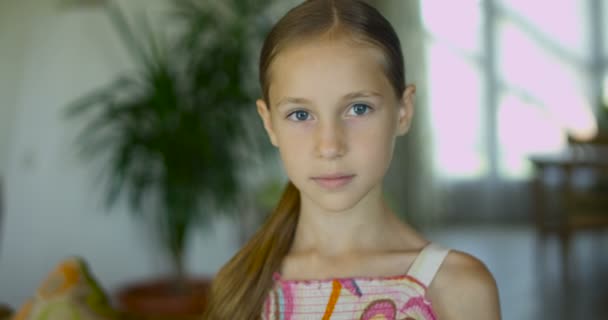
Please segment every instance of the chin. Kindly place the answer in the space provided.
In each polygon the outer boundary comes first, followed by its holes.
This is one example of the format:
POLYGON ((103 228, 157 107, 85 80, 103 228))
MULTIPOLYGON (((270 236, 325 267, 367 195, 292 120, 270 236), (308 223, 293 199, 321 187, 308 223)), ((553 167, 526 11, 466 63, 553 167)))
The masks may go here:
POLYGON ((315 206, 319 207, 329 212, 333 212, 337 213, 349 210, 357 206, 369 192, 361 192, 361 190, 343 190, 339 192, 326 192, 322 189, 318 190, 304 190, 302 195, 307 198, 307 200, 312 202, 315 206))

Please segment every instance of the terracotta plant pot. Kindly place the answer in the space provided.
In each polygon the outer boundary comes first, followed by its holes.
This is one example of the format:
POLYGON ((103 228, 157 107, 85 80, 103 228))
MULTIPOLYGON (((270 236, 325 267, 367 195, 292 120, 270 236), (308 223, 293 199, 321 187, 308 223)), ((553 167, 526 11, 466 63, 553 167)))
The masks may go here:
POLYGON ((129 285, 118 291, 117 296, 120 310, 125 312, 129 315, 144 319, 189 319, 199 317, 203 312, 206 305, 211 279, 203 279, 189 280, 184 290, 176 291, 173 280, 160 278, 136 283, 129 285))

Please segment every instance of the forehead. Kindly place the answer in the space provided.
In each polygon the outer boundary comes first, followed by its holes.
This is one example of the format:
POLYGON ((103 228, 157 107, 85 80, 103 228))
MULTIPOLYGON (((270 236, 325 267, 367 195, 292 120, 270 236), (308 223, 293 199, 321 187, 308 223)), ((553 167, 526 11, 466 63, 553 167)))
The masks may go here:
POLYGON ((308 98, 327 98, 345 95, 354 91, 373 91, 383 94, 389 94, 392 89, 384 71, 384 58, 380 50, 371 46, 352 43, 348 41, 336 41, 313 40, 288 47, 278 54, 270 69, 270 81, 269 93, 271 102, 275 102, 285 96, 294 96, 308 98))

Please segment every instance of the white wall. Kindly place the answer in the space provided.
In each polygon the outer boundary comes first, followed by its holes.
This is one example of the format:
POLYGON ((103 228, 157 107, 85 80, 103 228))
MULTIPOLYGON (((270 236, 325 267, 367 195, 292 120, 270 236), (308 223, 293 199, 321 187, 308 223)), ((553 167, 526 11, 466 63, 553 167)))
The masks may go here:
MULTIPOLYGON (((120 45, 101 9, 94 6, 65 8, 58 5, 62 0, 37 1, 33 0, 1 0, 0 5, 0 176, 4 176, 5 202, 4 226, 0 233, 0 301, 17 306, 33 293, 38 284, 60 259, 70 255, 81 255, 90 263, 92 270, 107 290, 112 291, 127 281, 156 274, 166 270, 154 247, 130 217, 125 206, 119 206, 109 214, 104 214, 100 190, 93 183, 95 168, 86 165, 76 157, 73 139, 79 125, 65 120, 61 114, 67 103, 86 92, 108 82, 121 71, 130 68, 129 57, 120 45)), ((218 222, 213 233, 198 234, 190 255, 190 270, 198 274, 214 273, 236 251, 237 239, 229 222, 218 222)), ((123 7, 133 11, 145 8, 149 12, 163 7, 163 0, 122 0, 123 7)))
POLYGON ((20 67, 24 64, 22 55, 24 43, 24 39, 23 34, 29 33, 29 25, 23 23, 26 12, 28 6, 21 3, 17 0, 7 0, 0 3, 0 177, 4 176, 8 154, 8 146, 11 123, 14 116, 18 85, 21 81, 23 72, 20 67))

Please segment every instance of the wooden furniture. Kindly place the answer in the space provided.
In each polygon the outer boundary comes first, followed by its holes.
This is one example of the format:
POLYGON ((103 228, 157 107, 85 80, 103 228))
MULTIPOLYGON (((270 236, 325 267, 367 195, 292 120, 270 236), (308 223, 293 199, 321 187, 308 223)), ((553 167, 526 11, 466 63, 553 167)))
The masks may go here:
POLYGON ((570 280, 569 260, 571 241, 574 233, 585 230, 599 230, 608 229, 608 146, 589 144, 571 144, 569 148, 562 153, 548 156, 534 156, 530 158, 536 170, 533 182, 533 218, 537 233, 537 254, 539 259, 544 259, 544 253, 547 237, 553 234, 558 236, 562 262, 562 271, 563 281, 567 284, 570 280))
POLYGON ((11 318, 12 314, 12 309, 8 306, 0 303, 0 320, 8 320, 11 318))

